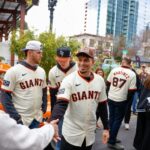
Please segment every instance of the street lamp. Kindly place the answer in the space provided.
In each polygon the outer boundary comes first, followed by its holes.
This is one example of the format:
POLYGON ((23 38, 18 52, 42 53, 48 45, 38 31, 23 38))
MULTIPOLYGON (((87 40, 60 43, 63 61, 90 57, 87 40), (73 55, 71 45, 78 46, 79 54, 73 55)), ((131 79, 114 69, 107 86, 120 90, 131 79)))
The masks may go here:
POLYGON ((48 0, 48 9, 50 12, 50 30, 52 33, 53 23, 53 18, 54 6, 56 6, 57 0, 48 0))

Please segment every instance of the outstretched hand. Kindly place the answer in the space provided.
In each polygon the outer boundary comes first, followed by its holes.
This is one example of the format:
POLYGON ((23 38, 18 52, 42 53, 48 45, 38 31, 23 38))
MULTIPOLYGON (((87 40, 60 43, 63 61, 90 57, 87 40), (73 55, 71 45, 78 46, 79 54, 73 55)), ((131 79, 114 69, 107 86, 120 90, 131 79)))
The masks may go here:
POLYGON ((104 130, 102 134, 102 143, 105 144, 108 142, 109 136, 109 130, 104 130))
POLYGON ((54 134, 53 139, 57 144, 58 140, 61 140, 60 136, 59 138, 58 129, 58 125, 59 119, 57 119, 50 122, 50 123, 54 128, 54 134))

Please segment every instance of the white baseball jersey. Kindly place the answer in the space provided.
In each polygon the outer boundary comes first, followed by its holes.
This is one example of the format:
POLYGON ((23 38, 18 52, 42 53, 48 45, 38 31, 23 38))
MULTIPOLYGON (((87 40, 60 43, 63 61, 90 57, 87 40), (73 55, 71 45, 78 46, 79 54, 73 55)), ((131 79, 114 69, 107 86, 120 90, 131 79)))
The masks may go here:
POLYGON ((71 73, 77 70, 78 66, 77 68, 77 64, 74 65, 74 66, 69 69, 66 73, 62 71, 62 70, 57 67, 57 65, 55 65, 49 72, 49 76, 48 74, 49 80, 49 87, 51 88, 55 88, 53 89, 58 88, 59 88, 61 83, 64 78, 65 77, 71 73))
POLYGON ((110 88, 108 95, 108 98, 114 101, 119 102, 127 100, 128 89, 129 90, 135 90, 136 88, 136 76, 134 72, 129 68, 123 67, 117 67, 112 70, 108 76, 107 81, 111 83, 110 88))
POLYGON ((90 82, 86 81, 83 77, 82 78, 77 70, 66 77, 63 80, 57 96, 58 100, 63 99, 69 102, 67 109, 64 116, 64 120, 62 130, 62 134, 69 143, 76 146, 81 146, 85 138, 86 138, 86 146, 88 146, 94 143, 95 139, 96 119, 96 111, 98 104, 98 102, 106 101, 107 98, 106 93, 104 79, 98 75, 94 73, 94 77, 90 82))
POLYGON ((32 70, 28 68, 23 65, 19 64, 16 65, 8 70, 5 75, 4 80, 2 87, 3 90, 10 91, 12 96, 12 101, 17 111, 21 116, 22 120, 25 125, 30 125, 30 124, 34 118, 38 121, 42 122, 42 113, 41 108, 42 102, 42 98, 43 92, 42 94, 42 89, 46 87, 46 76, 45 72, 42 68, 38 66, 36 70, 32 70))

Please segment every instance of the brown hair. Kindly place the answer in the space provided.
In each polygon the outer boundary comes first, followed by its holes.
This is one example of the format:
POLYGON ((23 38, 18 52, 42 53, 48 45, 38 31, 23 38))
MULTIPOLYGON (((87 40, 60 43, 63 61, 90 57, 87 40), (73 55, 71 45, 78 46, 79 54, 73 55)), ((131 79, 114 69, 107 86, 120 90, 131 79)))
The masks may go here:
POLYGON ((150 89, 150 76, 149 74, 146 78, 146 80, 144 82, 144 86, 145 88, 150 89))
POLYGON ((129 57, 125 57, 121 60, 124 60, 129 66, 131 63, 131 59, 129 57))
POLYGON ((104 77, 104 72, 102 68, 97 68, 95 72, 97 75, 98 71, 102 71, 103 75, 101 76, 104 77))

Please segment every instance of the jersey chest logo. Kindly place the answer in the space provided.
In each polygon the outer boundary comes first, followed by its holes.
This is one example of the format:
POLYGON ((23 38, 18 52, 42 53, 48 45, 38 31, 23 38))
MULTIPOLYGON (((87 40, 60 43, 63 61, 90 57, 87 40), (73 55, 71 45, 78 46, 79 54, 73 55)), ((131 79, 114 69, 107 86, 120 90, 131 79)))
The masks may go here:
POLYGON ((24 89, 37 86, 43 86, 44 80, 40 79, 32 79, 22 82, 20 82, 20 85, 21 89, 24 89))
POLYGON ((83 91, 81 92, 73 93, 71 96, 73 102, 79 101, 82 100, 88 100, 86 99, 93 100, 98 100, 100 97, 100 92, 98 91, 83 91))

